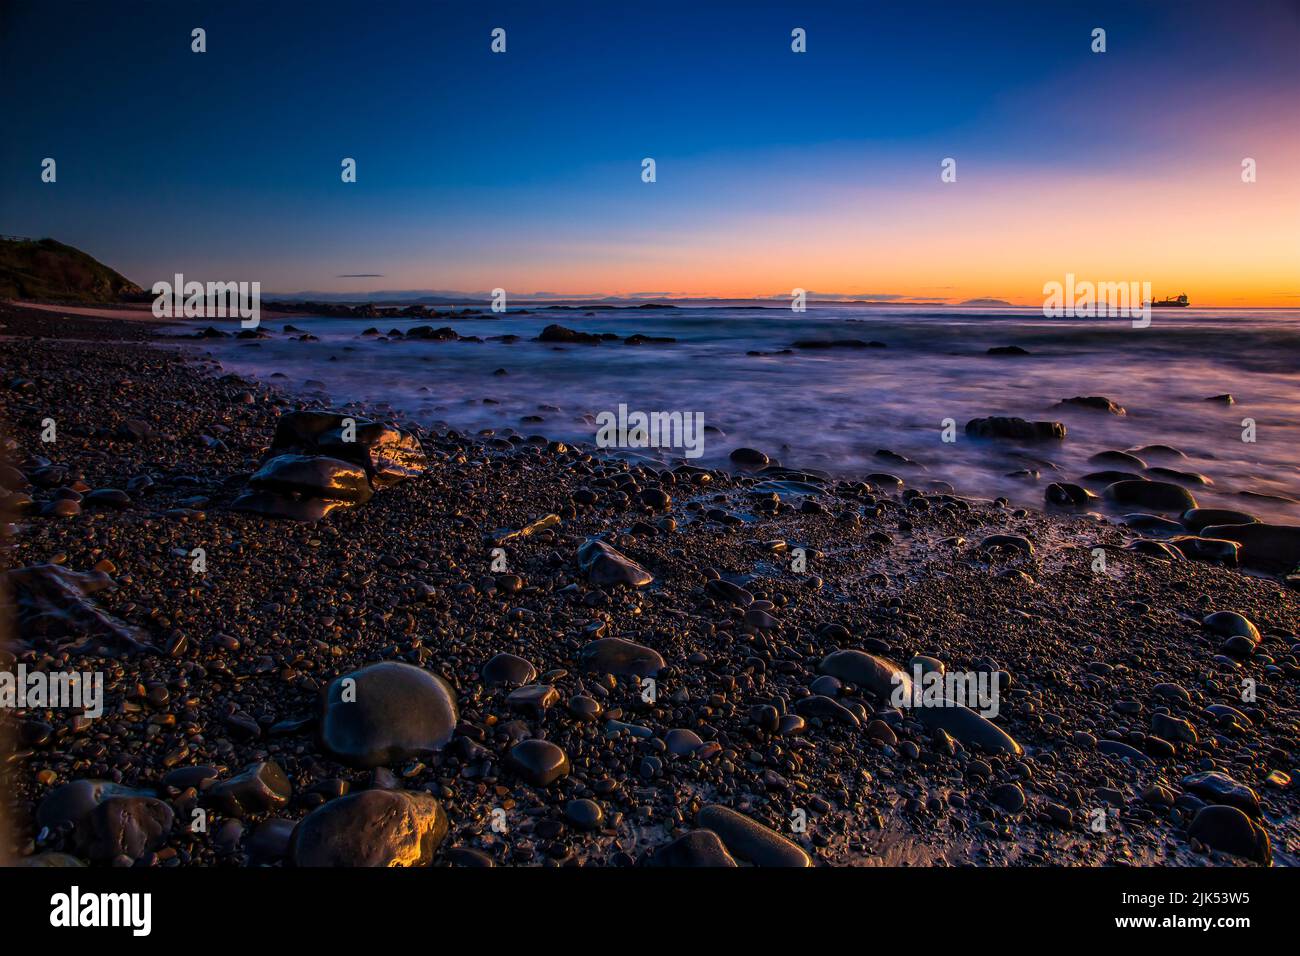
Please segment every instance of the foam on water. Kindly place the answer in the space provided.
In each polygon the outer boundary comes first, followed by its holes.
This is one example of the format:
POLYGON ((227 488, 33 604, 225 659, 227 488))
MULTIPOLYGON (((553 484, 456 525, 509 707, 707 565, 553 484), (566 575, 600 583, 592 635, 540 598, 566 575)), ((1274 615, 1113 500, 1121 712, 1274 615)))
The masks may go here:
POLYGON ((702 465, 720 465, 737 445, 757 447, 787 464, 847 475, 889 470, 922 487, 930 478, 948 481, 965 495, 1006 496, 1016 503, 1040 507, 1047 482, 1076 479, 1104 467, 1086 461, 1095 452, 1164 443, 1183 450, 1188 459, 1147 461, 1209 475, 1215 487, 1191 489, 1203 506, 1232 507, 1289 523, 1300 521, 1300 505, 1241 496, 1243 491, 1300 498, 1300 310, 1153 310, 1151 327, 1136 330, 1127 319, 1053 320, 1032 309, 939 309, 815 306, 799 315, 785 309, 691 308, 605 311, 545 310, 499 318, 349 319, 299 317, 262 323, 275 334, 265 341, 210 340, 202 343, 226 368, 299 392, 325 391, 333 402, 386 403, 400 416, 426 424, 441 421, 466 431, 506 428, 571 441, 593 441, 592 416, 625 403, 631 410, 699 412, 726 435, 708 434, 702 465), (1063 420, 1070 431, 1065 442, 1024 446, 968 440, 961 431, 968 419, 991 415, 1063 420), (674 337, 673 345, 554 346, 530 340, 550 322, 583 331, 674 337), (477 336, 519 335, 516 344, 361 338, 364 328, 401 329, 430 324, 477 336), (888 348, 807 350, 772 355, 800 339, 850 339, 883 341, 888 348), (1077 396, 1107 396, 1129 412, 1121 417, 1056 403, 1077 396), (885 448, 924 464, 925 470, 896 466, 872 456, 885 448), (313 333, 319 342, 296 342, 280 331, 285 323, 313 333), (987 349, 1019 344, 1030 356, 990 356, 987 349), (942 422, 957 421, 957 443, 941 442, 942 422), (1244 417, 1256 421, 1256 443, 1242 442, 1244 417), (1042 472, 1037 483, 1007 476, 1025 467, 1042 472), (1237 397, 1232 406, 1204 401, 1223 392, 1237 397))

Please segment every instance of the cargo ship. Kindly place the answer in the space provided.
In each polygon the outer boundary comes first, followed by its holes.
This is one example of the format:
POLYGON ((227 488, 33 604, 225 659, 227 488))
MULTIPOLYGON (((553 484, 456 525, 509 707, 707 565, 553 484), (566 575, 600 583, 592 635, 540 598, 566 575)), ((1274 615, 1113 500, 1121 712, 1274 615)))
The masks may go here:
POLYGON ((1150 301, 1149 306, 1153 308, 1185 308, 1189 306, 1188 296, 1185 294, 1181 294, 1176 297, 1171 297, 1156 301, 1150 301))

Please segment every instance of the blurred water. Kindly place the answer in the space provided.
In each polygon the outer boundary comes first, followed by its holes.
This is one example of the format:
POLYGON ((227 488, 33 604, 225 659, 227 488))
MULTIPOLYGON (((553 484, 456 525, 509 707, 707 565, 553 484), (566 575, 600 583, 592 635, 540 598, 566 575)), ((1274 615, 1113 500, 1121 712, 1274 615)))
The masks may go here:
POLYGON ((225 367, 298 392, 323 390, 335 402, 386 403, 399 415, 428 424, 439 420, 464 430, 515 427, 520 433, 591 442, 596 430, 589 417, 624 403, 634 410, 699 412, 726 435, 708 434, 702 465, 723 464, 732 447, 757 447, 787 464, 847 475, 889 470, 922 487, 932 478, 948 481, 964 494, 1007 497, 1037 507, 1050 480, 1073 480, 1103 467, 1086 462, 1097 451, 1161 443, 1182 449, 1188 461, 1147 461, 1207 474, 1216 485, 1192 490, 1201 504, 1242 509, 1292 524, 1300 519, 1300 505, 1242 497, 1242 490, 1300 498, 1300 310, 1153 310, 1151 327, 1135 330, 1128 319, 1048 320, 1036 309, 957 309, 814 306, 801 315, 782 308, 708 308, 602 311, 545 310, 500 318, 374 319, 292 318, 286 322, 320 337, 319 342, 298 342, 281 332, 284 321, 265 321, 271 340, 202 342, 225 367), (961 433, 968 419, 990 415, 1061 420, 1069 429, 1067 441, 1029 446, 973 441, 961 433), (674 337, 677 344, 628 346, 618 342, 557 347, 530 340, 552 321, 582 331, 674 337), (368 327, 405 329, 449 325, 464 336, 519 335, 514 344, 379 340, 359 336, 368 327), (773 353, 800 339, 877 339, 889 347, 773 353), (1055 403, 1075 395, 1103 395, 1128 409, 1124 417, 1055 403), (899 467, 872 457, 881 448, 916 459, 926 470, 899 467), (989 356, 989 347, 1020 345, 1030 356, 989 356), (959 424, 956 444, 940 441, 945 417, 959 424), (1038 483, 1006 475, 1025 466, 1042 469, 1038 483), (1256 421, 1257 443, 1242 442, 1242 419, 1256 421), (1238 400, 1232 407, 1203 400, 1227 391, 1238 400))

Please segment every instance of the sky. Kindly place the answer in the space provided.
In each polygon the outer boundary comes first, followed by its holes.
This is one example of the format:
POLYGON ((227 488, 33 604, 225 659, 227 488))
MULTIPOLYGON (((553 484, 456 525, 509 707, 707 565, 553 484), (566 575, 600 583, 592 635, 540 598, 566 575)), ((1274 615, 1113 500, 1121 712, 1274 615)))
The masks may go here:
POLYGON ((898 301, 991 298, 1041 306, 1045 282, 1150 282, 1156 297, 1187 292, 1195 305, 1300 307, 1300 0, 1054 2, 655 3, 276 3, 193 0, 111 3, 9 0, 0 4, 0 233, 56 238, 83 249, 144 287, 180 272, 189 280, 260 281, 264 291, 505 290, 510 294, 777 296, 794 290, 898 301), (57 160, 57 182, 41 182, 43 158, 57 160), (807 53, 791 51, 792 29, 806 30, 807 53), (356 159, 357 182, 341 181, 342 159, 356 159), (206 30, 206 53, 191 52, 193 28, 206 30), (506 30, 506 53, 492 53, 492 29, 506 30), (1096 27, 1106 29, 1106 53, 1091 52, 1096 27), (956 160, 956 181, 940 180, 944 159, 956 160), (643 159, 654 158, 656 182, 642 182, 643 159), (1242 182, 1243 159, 1255 160, 1256 182, 1242 182))

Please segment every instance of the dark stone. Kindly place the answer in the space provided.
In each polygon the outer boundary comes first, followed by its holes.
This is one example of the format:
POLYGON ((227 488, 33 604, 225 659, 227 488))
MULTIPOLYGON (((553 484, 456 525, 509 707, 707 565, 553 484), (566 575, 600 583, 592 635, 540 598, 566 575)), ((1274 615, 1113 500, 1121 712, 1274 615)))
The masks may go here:
POLYGON ((533 738, 518 742, 509 752, 508 761, 512 769, 533 786, 545 787, 570 773, 570 764, 566 753, 559 747, 549 741, 533 738))
POLYGON ((1019 417, 992 417, 972 419, 965 425, 965 431, 968 436, 980 438, 1007 439, 1017 441, 1033 441, 1062 440, 1066 437, 1067 429, 1063 423, 1054 421, 1044 421, 1030 422, 1019 417))
POLYGON ((448 829, 448 820, 439 802, 429 793, 395 790, 367 790, 327 802, 305 817, 294 830, 290 844, 290 857, 296 867, 396 867, 429 866, 448 829))
POLYGON ((1211 848, 1267 866, 1271 864, 1271 844, 1267 831, 1236 807, 1221 805, 1205 806, 1198 811, 1188 831, 1190 836, 1199 840, 1211 848))
POLYGON ((740 813, 719 805, 705 805, 696 815, 697 827, 715 832, 730 854, 758 866, 775 867, 812 867, 812 861, 808 854, 801 848, 769 828, 740 813))
POLYGON ((716 833, 707 829, 698 829, 685 834, 658 849, 651 858, 651 865, 658 867, 737 867, 738 865, 716 833))
POLYGON ((277 810, 287 805, 292 793, 292 786, 286 774, 274 761, 264 761, 251 764, 240 773, 228 780, 219 782, 208 791, 209 798, 226 814, 237 817, 277 810))
POLYGON ((586 671, 624 676, 655 676, 665 665, 663 658, 653 649, 619 638, 603 638, 588 643, 578 653, 578 665, 586 671))
POLYGON ((456 694, 441 677, 408 664, 390 661, 371 665, 337 678, 328 685, 321 697, 320 738, 325 750, 340 761, 355 767, 368 768, 431 755, 440 750, 452 737, 458 718, 456 694), (347 700, 343 699, 348 681, 355 681, 347 700))

